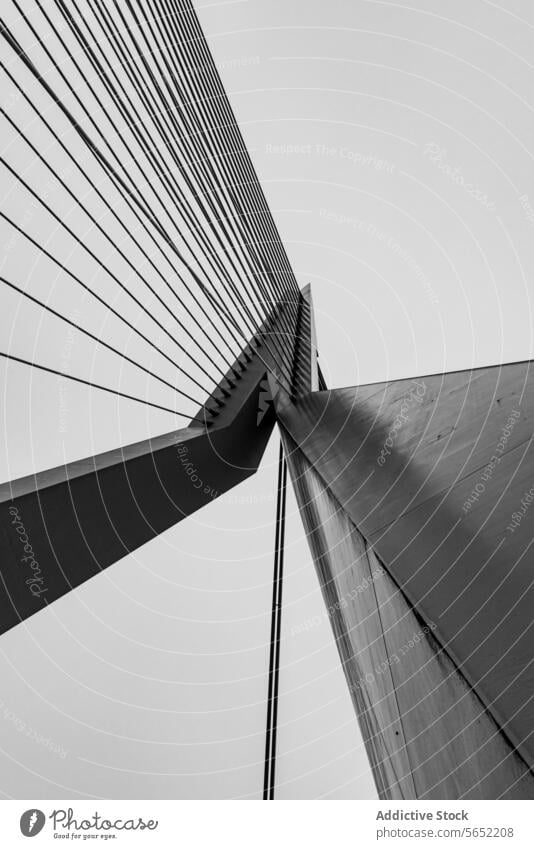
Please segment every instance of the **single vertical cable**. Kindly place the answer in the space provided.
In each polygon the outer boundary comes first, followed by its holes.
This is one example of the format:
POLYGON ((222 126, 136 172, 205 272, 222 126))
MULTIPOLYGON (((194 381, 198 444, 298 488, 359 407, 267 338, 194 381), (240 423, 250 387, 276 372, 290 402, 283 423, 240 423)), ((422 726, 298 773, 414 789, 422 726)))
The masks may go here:
POLYGON ((276 753, 280 652, 284 552, 287 478, 287 464, 285 460, 282 442, 281 441, 279 454, 276 521, 271 624, 270 647, 267 701, 267 712, 263 800, 274 800, 276 753))

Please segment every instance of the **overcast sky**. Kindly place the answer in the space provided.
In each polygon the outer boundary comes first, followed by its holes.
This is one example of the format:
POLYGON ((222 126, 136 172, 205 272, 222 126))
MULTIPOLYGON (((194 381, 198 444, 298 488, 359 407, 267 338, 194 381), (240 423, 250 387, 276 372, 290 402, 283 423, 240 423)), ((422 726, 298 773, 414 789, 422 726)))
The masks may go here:
MULTIPOLYGON (((201 20, 300 284, 312 283, 322 367, 333 387, 531 358, 532 350, 531 280, 534 267, 533 59, 534 16, 527 0, 510 0, 506 3, 415 0, 408 5, 370 0, 331 0, 327 3, 290 0, 197 3, 201 20)), ((0 731, 1 793, 13 797, 259 797, 261 793, 277 445, 275 436, 258 475, 2 638, 0 648, 0 731)), ((278 798, 370 798, 375 793, 293 497, 289 501, 287 568, 283 628, 278 777, 278 798)), ((3 370, 5 439, 1 456, 3 480, 174 428, 172 416, 137 408, 12 366, 3 370)), ((93 350, 2 292, 2 345, 80 374, 93 350)), ((37 292, 49 272, 3 230, 3 270, 37 292)), ((72 289, 54 278, 63 304, 105 326, 72 289)), ((26 152, 6 138, 13 167, 31 168, 26 152)), ((7 203, 23 217, 27 207, 7 181, 7 203)), ((47 226, 36 213, 25 223, 40 232, 47 226)), ((106 372, 129 388, 133 376, 106 372)), ((91 360, 95 374, 109 365, 91 360)), ((113 322, 107 328, 115 339, 121 334, 113 322)), ((81 255, 71 259, 86 271, 81 255)))

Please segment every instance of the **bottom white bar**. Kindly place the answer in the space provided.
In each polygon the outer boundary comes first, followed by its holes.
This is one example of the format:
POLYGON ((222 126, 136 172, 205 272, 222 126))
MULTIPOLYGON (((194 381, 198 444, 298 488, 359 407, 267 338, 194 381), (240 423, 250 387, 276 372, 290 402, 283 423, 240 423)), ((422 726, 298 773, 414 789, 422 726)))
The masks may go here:
POLYGON ((279 849, 287 847, 322 849, 335 845, 346 847, 425 847, 486 845, 492 847, 533 847, 532 802, 458 802, 388 803, 372 801, 299 801, 270 804, 248 801, 157 801, 153 800, 53 801, 0 801, 0 845, 10 847, 28 844, 28 839, 35 837, 35 846, 64 845, 68 841, 86 845, 108 846, 189 847, 230 849, 279 849))

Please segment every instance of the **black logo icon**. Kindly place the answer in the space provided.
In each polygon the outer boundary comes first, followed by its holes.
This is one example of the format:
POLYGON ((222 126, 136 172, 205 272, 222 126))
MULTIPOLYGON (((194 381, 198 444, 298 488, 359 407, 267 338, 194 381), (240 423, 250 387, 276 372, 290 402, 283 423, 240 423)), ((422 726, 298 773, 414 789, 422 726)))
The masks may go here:
POLYGON ((32 837, 38 834, 44 826, 46 818, 43 812, 37 809, 29 809, 23 813, 20 819, 20 828, 23 835, 27 837, 32 837))

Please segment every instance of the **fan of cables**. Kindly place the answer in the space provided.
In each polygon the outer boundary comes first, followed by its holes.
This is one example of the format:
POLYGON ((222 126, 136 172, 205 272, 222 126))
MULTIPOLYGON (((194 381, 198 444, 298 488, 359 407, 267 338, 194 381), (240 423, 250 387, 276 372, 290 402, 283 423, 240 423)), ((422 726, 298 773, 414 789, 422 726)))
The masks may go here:
POLYGON ((287 256, 193 7, 174 0, 53 0, 49 2, 9 0, 2 19, 4 94, 1 110, 5 126, 1 160, 6 184, 1 219, 6 249, 0 278, 7 296, 37 312, 39 327, 64 323, 89 346, 78 362, 58 363, 35 342, 30 354, 11 340, 0 355, 16 364, 46 372, 191 420, 217 386, 224 385, 248 341, 259 334, 281 381, 291 385, 291 340, 297 322, 299 290, 287 256), (280 315, 279 333, 266 332, 274 315, 280 315), (142 371, 144 392, 137 391, 142 371), (121 389, 109 385, 112 375, 121 389))

